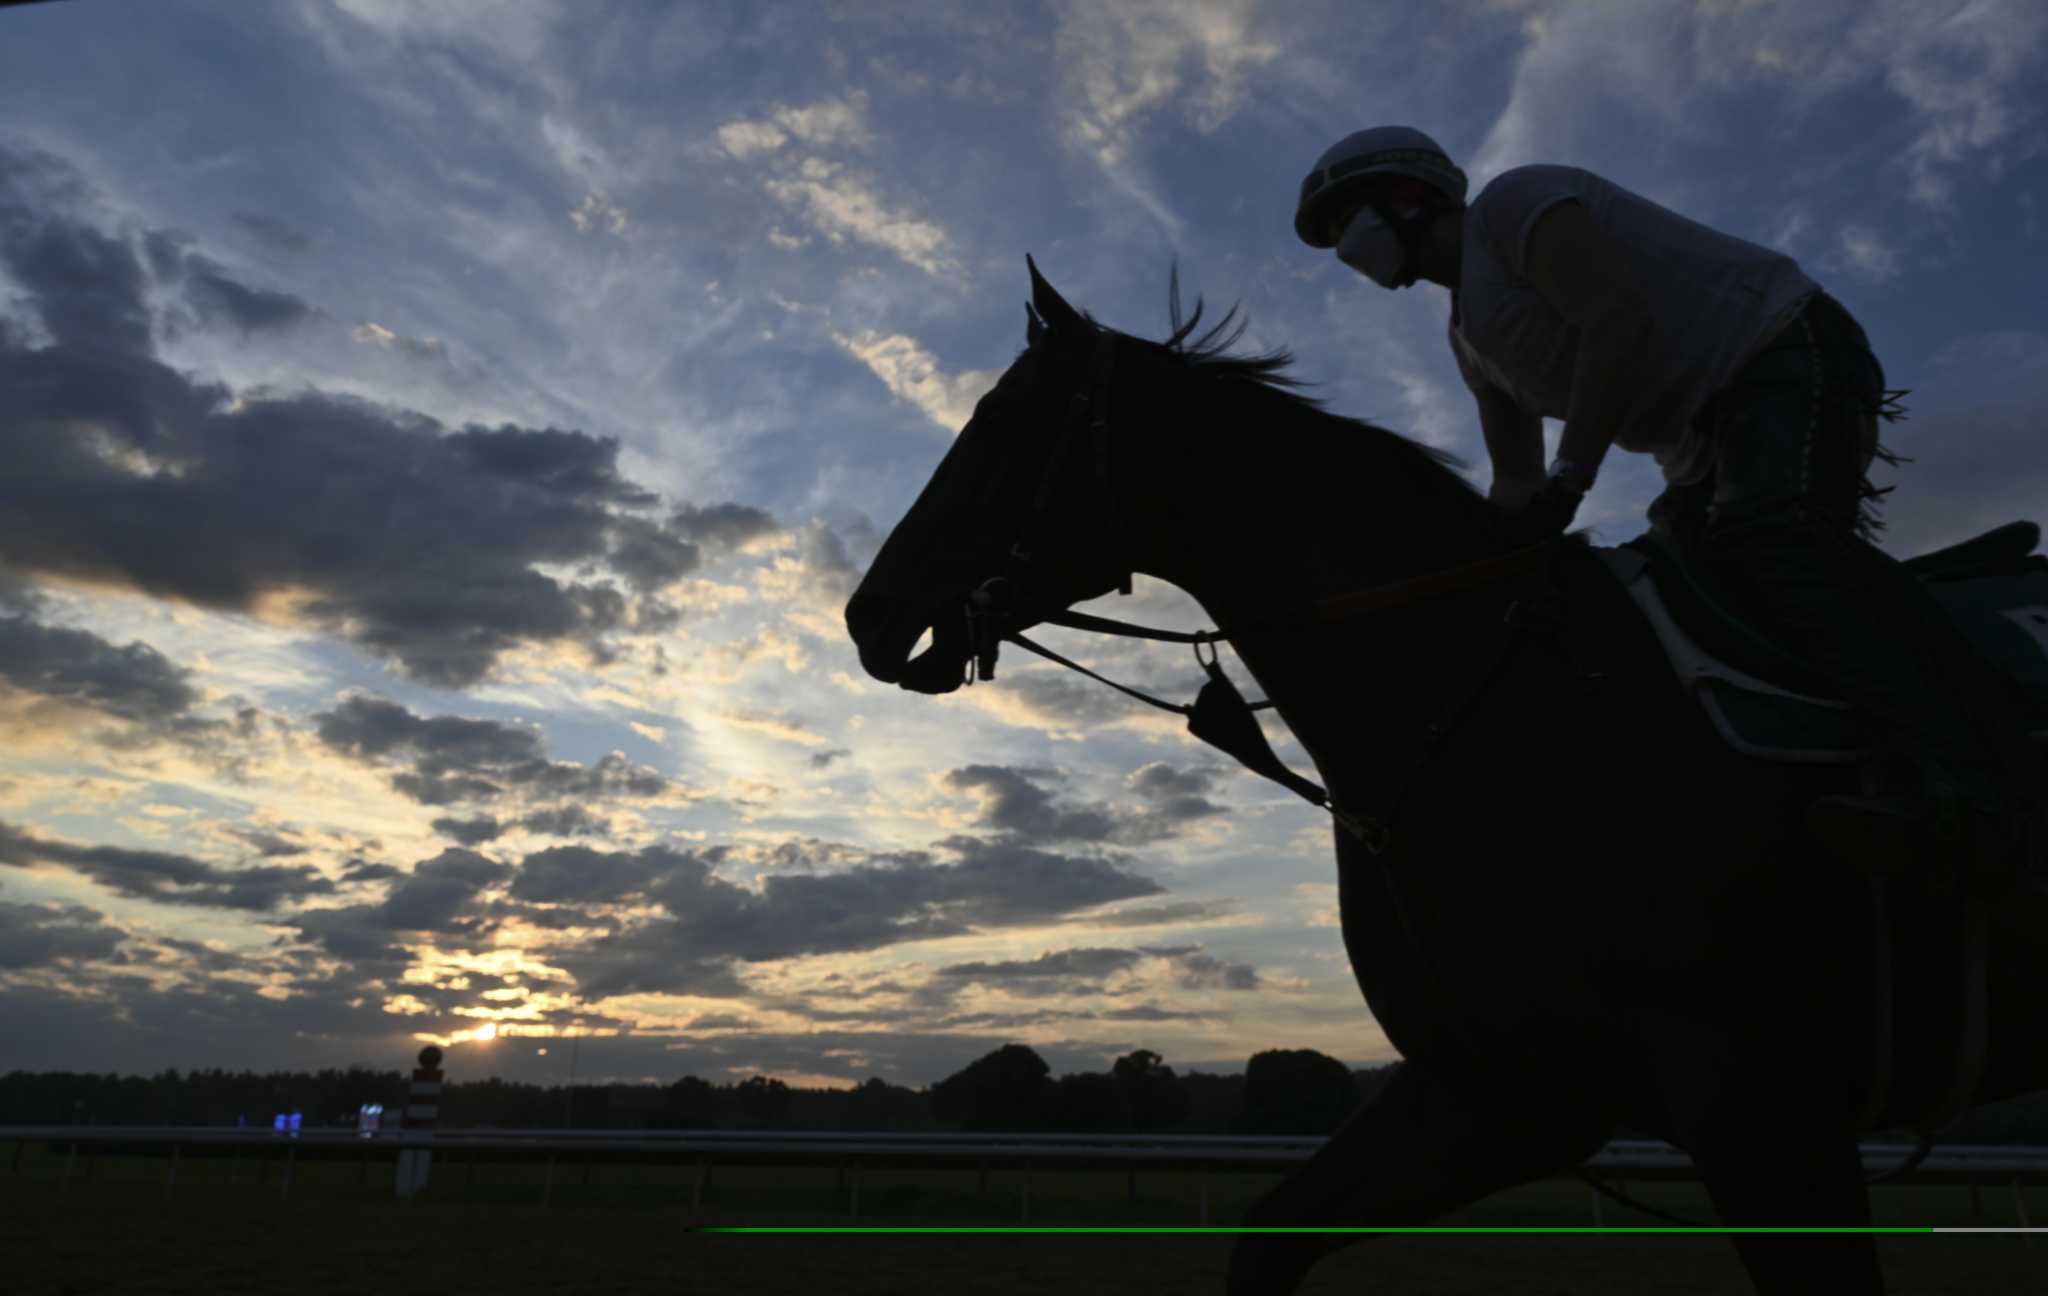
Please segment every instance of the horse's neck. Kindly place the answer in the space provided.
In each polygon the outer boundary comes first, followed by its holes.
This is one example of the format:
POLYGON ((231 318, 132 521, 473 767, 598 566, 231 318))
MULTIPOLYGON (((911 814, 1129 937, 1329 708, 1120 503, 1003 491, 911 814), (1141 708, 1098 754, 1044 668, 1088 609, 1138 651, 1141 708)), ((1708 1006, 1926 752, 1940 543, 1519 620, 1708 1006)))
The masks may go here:
POLYGON ((1414 468, 1387 454, 1388 471, 1372 480, 1355 479, 1302 445, 1267 443, 1247 452, 1261 456, 1258 464, 1197 466, 1201 456, 1185 456, 1182 480, 1165 483, 1156 518, 1140 518, 1140 532, 1157 538, 1139 568, 1185 589, 1224 629, 1293 620, 1293 629, 1242 634, 1232 645, 1328 777, 1338 777, 1339 749, 1354 726, 1332 702, 1332 690, 1387 685, 1390 671, 1409 672, 1405 650, 1382 641, 1375 619, 1332 625, 1291 617, 1319 599, 1371 589, 1478 559, 1497 547, 1444 499, 1439 484, 1413 481, 1414 468), (1189 534, 1189 516, 1216 521, 1189 534))

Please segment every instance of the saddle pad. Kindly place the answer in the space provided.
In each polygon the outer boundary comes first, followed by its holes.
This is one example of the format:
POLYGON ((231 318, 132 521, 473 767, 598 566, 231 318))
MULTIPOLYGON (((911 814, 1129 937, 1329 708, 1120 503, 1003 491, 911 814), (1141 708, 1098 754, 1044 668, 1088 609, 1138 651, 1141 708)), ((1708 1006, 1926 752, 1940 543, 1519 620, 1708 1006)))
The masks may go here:
POLYGON ((1717 732, 1735 751, 1757 758, 1777 761, 1839 763, 1861 761, 1873 752, 1865 721, 1846 702, 1794 692, 1741 669, 1704 649, 1672 616, 1642 554, 1625 547, 1589 546, 1644 615, 1671 662, 1681 688, 1697 697, 1717 732))

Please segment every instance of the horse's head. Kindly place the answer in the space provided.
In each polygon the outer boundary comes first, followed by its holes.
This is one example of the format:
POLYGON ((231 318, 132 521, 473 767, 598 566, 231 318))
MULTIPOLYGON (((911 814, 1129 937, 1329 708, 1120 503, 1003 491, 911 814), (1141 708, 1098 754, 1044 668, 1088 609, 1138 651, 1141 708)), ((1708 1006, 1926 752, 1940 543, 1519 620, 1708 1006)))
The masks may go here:
MULTIPOLYGON (((847 625, 864 667, 874 678, 920 692, 945 694, 960 686, 976 649, 969 619, 970 598, 995 578, 1006 578, 1030 596, 1032 607, 1065 606, 1106 593, 1128 579, 1128 561, 1104 538, 1107 461, 1099 427, 1114 339, 1061 299, 1028 260, 1033 297, 1027 312, 1027 347, 983 399, 909 511, 891 532, 846 608, 847 625), (928 630, 931 646, 914 657, 911 651, 928 630)), ((1017 613, 1007 627, 1022 630, 1032 618, 1017 613)))

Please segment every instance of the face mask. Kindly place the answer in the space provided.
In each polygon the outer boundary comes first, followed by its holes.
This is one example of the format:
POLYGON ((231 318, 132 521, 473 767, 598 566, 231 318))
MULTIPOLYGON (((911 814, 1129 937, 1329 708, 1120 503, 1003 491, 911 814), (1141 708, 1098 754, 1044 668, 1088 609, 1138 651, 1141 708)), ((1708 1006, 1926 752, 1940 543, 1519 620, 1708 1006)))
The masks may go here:
MULTIPOLYGON (((1371 207, 1360 208, 1348 224, 1335 249, 1340 260, 1384 288, 1395 289, 1411 285, 1415 280, 1406 240, 1371 207)), ((1394 214, 1404 227, 1410 225, 1421 210, 1413 209, 1394 214)))

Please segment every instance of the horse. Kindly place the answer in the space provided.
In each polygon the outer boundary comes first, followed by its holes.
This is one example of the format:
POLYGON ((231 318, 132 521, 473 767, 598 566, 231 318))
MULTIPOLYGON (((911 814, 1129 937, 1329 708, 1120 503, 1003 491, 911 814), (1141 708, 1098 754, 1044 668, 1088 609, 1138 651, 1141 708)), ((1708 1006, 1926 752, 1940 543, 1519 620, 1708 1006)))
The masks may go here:
MULTIPOLYGON (((1146 575, 1182 588, 1212 619, 1315 765, 1332 811, 1342 941, 1365 1002, 1401 1058, 1389 1080, 1302 1166, 1249 1208, 1225 1277, 1233 1296, 1291 1291, 1318 1258, 1373 1227, 1414 1226, 1505 1188, 1572 1171, 1626 1127, 1686 1150, 1725 1228, 1868 1229, 1872 1217, 1858 1135, 1917 1123, 1948 1075, 1954 1052, 1898 1057, 1884 1084, 1879 881, 1818 849, 1802 814, 1816 796, 1857 789, 1851 767, 1766 764, 1731 750, 1683 690, 1644 619, 1580 534, 1543 546, 1543 562, 1519 557, 1503 514, 1462 477, 1454 457, 1369 423, 1335 415, 1302 393, 1288 353, 1236 354, 1235 308, 1199 339, 1172 294, 1173 335, 1161 343, 1113 330, 1066 303, 1029 260, 1026 346, 975 410, 848 600, 845 624, 868 674, 920 694, 945 694, 992 665, 997 641, 974 621, 1005 611, 1018 632, 1146 575)), ((2029 894, 1981 908, 1984 1041, 1974 1098, 1986 1102, 2048 1086, 2048 944, 2039 940, 2043 902, 2029 894)), ((1877 1248, 1868 1232, 1734 1232, 1733 1245, 1760 1293, 1882 1293, 1877 1248)), ((1960 1012, 1929 980, 1897 987, 1898 1003, 1950 1021, 1960 1012)), ((1951 913, 1931 896, 1893 909, 1951 913)))

